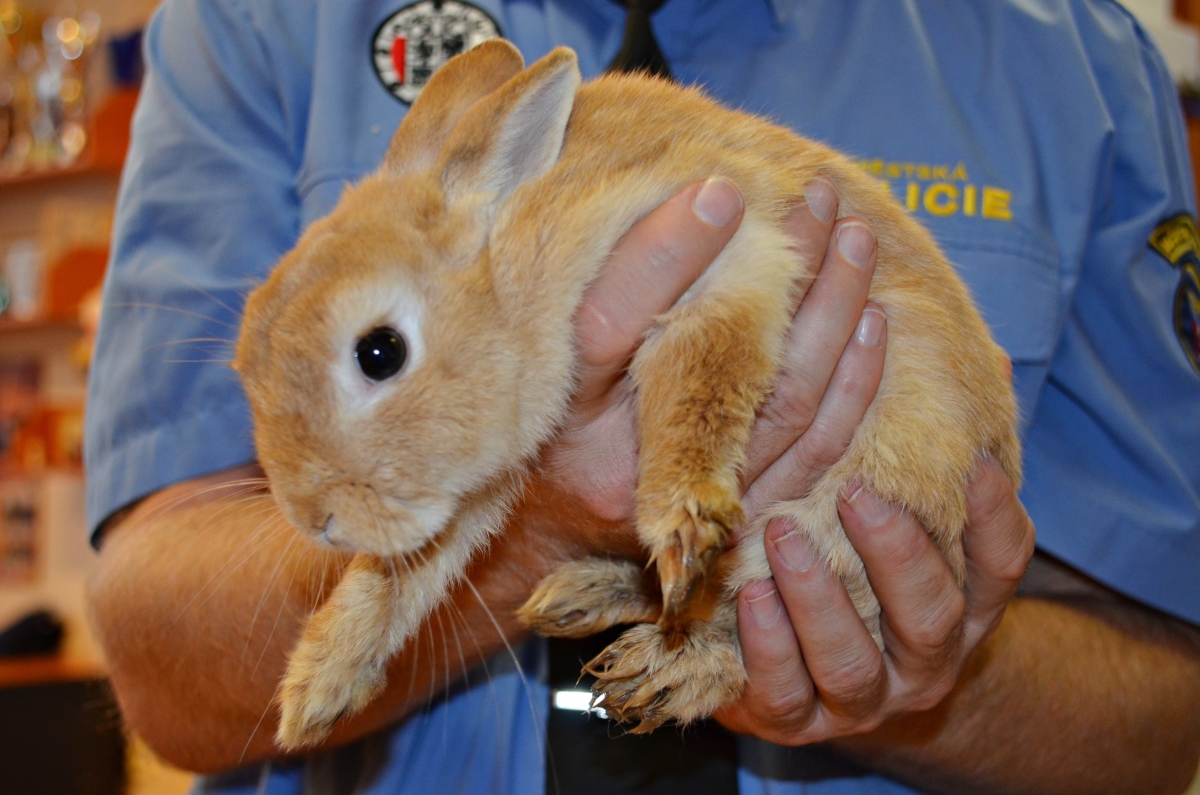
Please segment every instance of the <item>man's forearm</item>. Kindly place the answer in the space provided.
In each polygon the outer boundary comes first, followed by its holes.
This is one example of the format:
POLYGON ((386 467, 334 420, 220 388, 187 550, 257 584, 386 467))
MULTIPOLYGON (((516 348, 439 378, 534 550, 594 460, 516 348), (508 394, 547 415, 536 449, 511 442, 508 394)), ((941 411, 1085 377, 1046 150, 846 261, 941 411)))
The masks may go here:
MULTIPOLYGON (((838 747, 863 763, 935 792, 1012 793, 1178 793, 1185 790, 1195 774, 1200 747, 1200 657, 1183 636, 1172 637, 1170 632, 1144 632, 1053 601, 1020 598, 1012 603, 997 632, 975 653, 951 695, 935 710, 895 720, 868 735, 838 741, 838 747)), ((1123 608, 1104 608, 1118 615, 1123 608)))
MULTIPOLYGON (((94 621, 109 662, 113 685, 127 721, 164 758, 190 770, 215 771, 279 754, 272 742, 277 714, 271 701, 307 615, 334 587, 347 557, 323 552, 301 538, 284 521, 270 496, 260 491, 246 495, 233 494, 171 507, 169 499, 135 512, 110 531, 103 544, 99 569, 91 588, 94 621)), ((471 589, 464 589, 430 620, 430 627, 391 664, 389 690, 361 714, 341 722, 328 742, 334 745, 362 736, 397 720, 452 678, 505 647, 497 627, 511 640, 523 633, 512 614, 560 554, 523 528, 554 518, 533 516, 523 526, 509 529, 504 542, 471 575, 486 608, 471 589)))

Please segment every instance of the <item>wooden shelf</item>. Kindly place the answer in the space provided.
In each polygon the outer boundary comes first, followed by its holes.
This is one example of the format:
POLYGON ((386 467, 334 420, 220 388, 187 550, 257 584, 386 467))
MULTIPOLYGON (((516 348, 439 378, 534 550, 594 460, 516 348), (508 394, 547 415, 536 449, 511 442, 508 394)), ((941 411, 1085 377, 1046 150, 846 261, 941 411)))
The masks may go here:
POLYGON ((29 320, 18 320, 0 316, 0 334, 7 334, 31 332, 50 330, 69 330, 80 331, 79 323, 72 319, 60 319, 36 318, 29 320))
POLYGON ((115 177, 119 175, 121 168, 121 164, 101 163, 93 163, 90 158, 85 157, 72 165, 38 170, 28 170, 0 176, 0 189, 46 183, 76 177, 92 175, 105 175, 115 177))
POLYGON ((97 662, 80 659, 71 659, 57 655, 9 658, 0 658, 0 687, 15 687, 58 682, 102 679, 106 676, 105 670, 97 662))

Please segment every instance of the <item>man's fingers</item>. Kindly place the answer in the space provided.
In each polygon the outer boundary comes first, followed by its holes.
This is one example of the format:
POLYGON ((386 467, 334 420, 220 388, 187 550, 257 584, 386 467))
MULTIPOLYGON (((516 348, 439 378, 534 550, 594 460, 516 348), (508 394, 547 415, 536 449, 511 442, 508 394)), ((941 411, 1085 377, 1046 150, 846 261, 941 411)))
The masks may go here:
POLYGON ((1004 607, 1015 591, 1035 549, 1035 533, 1033 524, 1002 469, 990 457, 981 460, 968 483, 967 496, 967 526, 964 538, 967 567, 966 590, 969 644, 977 643, 993 629, 1003 612, 1004 607))
POLYGON ((615 248, 600 275, 586 293, 575 322, 581 364, 579 401, 583 404, 602 396, 619 376, 655 317, 669 308, 690 287, 734 235, 743 212, 743 199, 734 185, 721 177, 686 187, 633 226, 615 248))
POLYGON ((882 655, 853 606, 843 585, 821 560, 805 537, 792 531, 786 522, 777 521, 769 524, 766 534, 766 552, 775 582, 797 636, 809 674, 819 693, 822 706, 837 716, 853 719, 871 714, 886 695, 886 670, 882 655))
MULTIPOLYGON (((931 677, 944 677, 950 683, 950 673, 956 670, 960 644, 958 640, 965 608, 965 599, 950 569, 921 525, 907 513, 883 501, 868 489, 860 487, 841 500, 839 511, 845 532, 862 559, 873 590, 880 603, 885 622, 884 637, 887 648, 899 671, 919 671, 924 688, 932 684, 931 677)), ((939 699, 945 693, 936 693, 932 696, 939 699)))
POLYGON ((745 711, 753 715, 756 723, 764 722, 776 731, 799 731, 810 721, 815 706, 814 689, 807 672, 798 642, 779 594, 772 580, 750 583, 740 593, 738 599, 739 639, 748 680, 741 701, 745 711))
POLYGON ((885 314, 877 304, 869 303, 863 312, 853 336, 845 348, 820 403, 815 417, 806 431, 751 484, 743 500, 744 507, 752 515, 774 503, 803 497, 828 468, 841 458, 872 402, 882 377, 887 339, 885 314))
POLYGON ((876 239, 869 226, 859 218, 842 218, 834 224, 832 240, 817 278, 803 300, 784 343, 784 357, 775 389, 764 405, 755 423, 744 469, 746 482, 751 482, 782 454, 812 423, 833 373, 862 316, 876 261, 876 239))
MULTIPOLYGON (((784 230, 792 242, 792 247, 799 259, 806 264, 810 279, 816 278, 826 257, 839 204, 839 198, 833 185, 827 178, 817 177, 806 186, 804 201, 794 207, 784 222, 784 230)), ((796 304, 791 308, 794 314, 805 291, 795 290, 796 304)), ((811 286, 805 283, 803 287, 811 286)))

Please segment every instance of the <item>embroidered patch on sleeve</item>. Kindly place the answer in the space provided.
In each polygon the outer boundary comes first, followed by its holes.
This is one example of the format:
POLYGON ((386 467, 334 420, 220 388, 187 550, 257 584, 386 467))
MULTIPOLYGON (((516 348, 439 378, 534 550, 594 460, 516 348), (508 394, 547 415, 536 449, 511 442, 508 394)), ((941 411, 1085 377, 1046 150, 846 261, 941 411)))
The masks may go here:
POLYGON ((1149 244, 1180 271, 1180 281, 1176 292, 1173 309, 1174 327, 1183 349, 1193 368, 1200 374, 1200 237, 1194 220, 1189 214, 1180 214, 1165 221, 1156 228, 1150 237, 1149 244))

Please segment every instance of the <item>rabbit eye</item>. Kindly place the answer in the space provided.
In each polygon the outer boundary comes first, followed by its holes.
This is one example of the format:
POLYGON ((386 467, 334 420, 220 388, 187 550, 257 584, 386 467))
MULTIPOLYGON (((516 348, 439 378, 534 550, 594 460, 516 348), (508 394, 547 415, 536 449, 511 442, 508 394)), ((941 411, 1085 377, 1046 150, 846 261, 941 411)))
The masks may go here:
POLYGON ((358 340, 355 349, 355 358, 360 369, 365 376, 374 381, 383 381, 395 375, 403 368, 407 355, 407 349, 404 340, 395 330, 385 327, 380 327, 372 330, 358 340))

